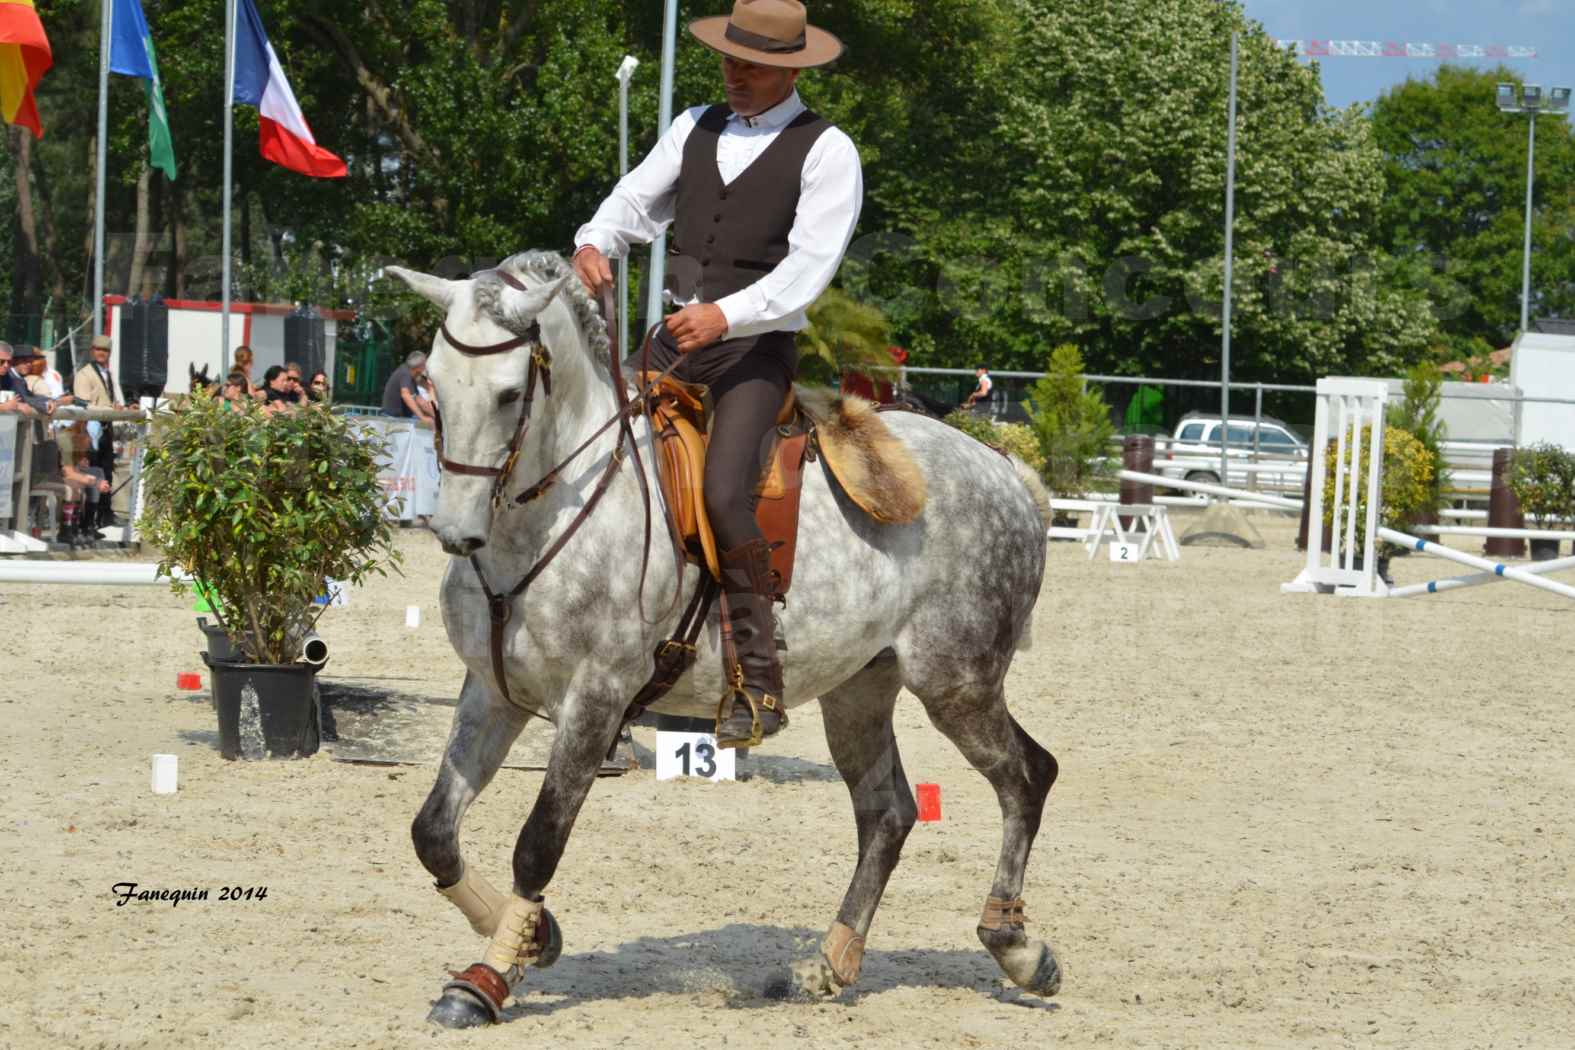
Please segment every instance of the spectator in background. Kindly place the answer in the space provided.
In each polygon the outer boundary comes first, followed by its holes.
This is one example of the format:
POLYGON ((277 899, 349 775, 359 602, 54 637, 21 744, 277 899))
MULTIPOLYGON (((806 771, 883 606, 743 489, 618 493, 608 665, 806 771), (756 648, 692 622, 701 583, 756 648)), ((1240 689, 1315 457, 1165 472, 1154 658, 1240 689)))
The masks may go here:
POLYGON ((331 404, 331 391, 326 372, 321 369, 312 374, 307 390, 308 397, 312 403, 320 404, 326 406, 331 404))
POLYGON ((426 354, 416 351, 407 356, 405 364, 392 373, 383 391, 382 410, 384 415, 399 418, 415 418, 429 423, 433 422, 432 402, 422 396, 419 381, 426 371, 426 354))
POLYGON ((268 368, 264 375, 263 394, 266 409, 275 413, 292 409, 299 405, 298 384, 294 384, 289 374, 284 367, 275 365, 268 368))
POLYGON ((230 372, 226 379, 222 392, 222 397, 232 408, 241 405, 249 399, 249 384, 245 373, 237 369, 230 372))
POLYGON ((285 370, 290 379, 290 389, 296 395, 298 404, 303 405, 309 404, 311 399, 306 389, 302 366, 294 362, 285 362, 285 370))
POLYGON ((981 401, 988 405, 993 385, 993 381, 989 375, 988 369, 980 365, 976 370, 977 386, 964 402, 962 407, 970 409, 981 401))
POLYGON ((252 379, 253 353, 250 347, 246 345, 241 345, 235 349, 233 371, 238 371, 243 375, 245 382, 245 391, 248 396, 261 397, 260 390, 254 383, 252 379))
POLYGON ((0 413, 14 413, 29 417, 47 414, 47 403, 32 394, 24 378, 16 372, 13 360, 15 353, 10 344, 0 340, 0 413))
POLYGON ((38 346, 13 351, 13 370, 23 377, 32 395, 46 402, 45 411, 51 415, 56 407, 73 403, 74 397, 65 393, 63 382, 58 372, 48 368, 48 360, 38 346))
MULTIPOLYGON (((73 379, 73 392, 77 401, 90 409, 108 410, 124 408, 109 368, 111 352, 110 336, 98 335, 92 340, 91 359, 78 370, 73 379)), ((106 480, 113 486, 115 456, 113 424, 94 420, 87 423, 88 433, 95 441, 96 451, 91 464, 101 470, 106 480)), ((116 524, 108 501, 98 503, 96 520, 85 523, 91 527, 111 527, 116 524)))

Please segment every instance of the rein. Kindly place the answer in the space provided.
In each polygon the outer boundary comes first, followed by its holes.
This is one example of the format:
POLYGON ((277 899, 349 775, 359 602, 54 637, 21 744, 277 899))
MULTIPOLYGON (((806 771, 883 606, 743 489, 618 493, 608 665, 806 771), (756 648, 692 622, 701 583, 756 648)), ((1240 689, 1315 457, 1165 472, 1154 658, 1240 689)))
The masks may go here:
MULTIPOLYGON (((634 458, 645 511, 639 597, 642 619, 644 586, 648 564, 651 527, 651 499, 630 417, 682 361, 680 357, 631 400, 625 387, 620 366, 619 343, 611 290, 604 288, 602 305, 609 336, 608 372, 618 404, 617 412, 561 461, 513 499, 513 506, 524 506, 545 493, 559 478, 564 468, 616 424, 620 429, 618 441, 595 488, 569 525, 511 590, 494 592, 475 553, 469 559, 487 601, 491 626, 489 647, 494 676, 503 698, 513 704, 503 667, 503 634, 512 617, 514 600, 522 596, 590 516, 618 473, 627 451, 634 458)), ((529 430, 531 405, 538 379, 546 396, 551 397, 551 355, 540 341, 540 325, 534 320, 524 336, 488 346, 471 346, 454 338, 444 322, 441 331, 447 344, 466 356, 490 356, 530 345, 532 350, 520 418, 501 467, 486 467, 452 462, 443 455, 441 414, 435 415, 435 439, 441 467, 459 474, 495 478, 491 500, 495 511, 502 507, 504 493, 529 430)), ((520 291, 530 290, 506 271, 492 271, 508 286, 520 291)), ((682 561, 673 606, 682 599, 682 561)), ((654 325, 645 340, 647 348, 655 329, 654 325)))

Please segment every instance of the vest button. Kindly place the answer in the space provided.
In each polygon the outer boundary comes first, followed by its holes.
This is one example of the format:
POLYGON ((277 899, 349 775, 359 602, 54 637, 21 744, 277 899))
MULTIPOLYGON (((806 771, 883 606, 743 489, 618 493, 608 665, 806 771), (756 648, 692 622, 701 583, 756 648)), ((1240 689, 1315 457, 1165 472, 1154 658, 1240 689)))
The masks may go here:
POLYGON ((719 223, 723 217, 722 213, 715 213, 714 221, 719 223))
POLYGON ((702 266, 709 266, 711 263, 711 259, 708 257, 702 259, 702 266))
POLYGON ((715 242, 716 238, 715 234, 707 235, 706 242, 707 244, 711 244, 715 242))

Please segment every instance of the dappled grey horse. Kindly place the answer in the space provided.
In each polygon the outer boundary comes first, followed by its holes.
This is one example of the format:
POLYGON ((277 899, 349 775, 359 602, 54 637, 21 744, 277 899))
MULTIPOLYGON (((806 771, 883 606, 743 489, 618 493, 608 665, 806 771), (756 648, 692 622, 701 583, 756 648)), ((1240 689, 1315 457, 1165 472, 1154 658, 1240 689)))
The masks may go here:
MULTIPOLYGON (((428 364, 436 388, 445 474, 431 528, 452 558, 440 588, 449 640, 469 670, 436 783, 411 828, 418 858, 488 944, 481 962, 455 975, 432 1010, 432 1020, 453 1027, 493 1022, 532 966, 551 965, 562 949, 558 923, 541 905, 582 805, 637 693, 652 675, 654 649, 670 635, 703 569, 678 564, 660 516, 647 535, 642 491, 627 444, 637 441, 651 499, 659 499, 649 429, 636 414, 628 437, 612 420, 624 396, 611 379, 608 335, 598 311, 561 256, 536 251, 512 257, 497 268, 457 282, 392 267, 390 271, 447 312, 428 364), (465 863, 459 845, 460 822, 532 715, 550 720, 557 729, 542 787, 514 847, 510 892, 499 892, 465 863), (553 485, 531 484, 567 458, 553 485)), ((1060 971, 1049 946, 1025 934, 1021 896, 1026 864, 1058 765, 1007 710, 1002 685, 1016 648, 1025 647, 1046 559, 1042 491, 1034 492, 1021 464, 929 417, 896 411, 880 417, 910 450, 928 485, 926 509, 909 525, 882 525, 861 511, 824 469, 806 465, 793 597, 780 614, 789 709, 819 698, 830 753, 852 796, 859 855, 850 885, 818 955, 792 967, 801 990, 833 995, 858 979, 867 931, 917 812, 893 733, 893 706, 903 687, 919 698, 932 721, 995 788, 1004 818, 1004 842, 977 934, 1006 974, 1025 989, 1050 996, 1060 987, 1060 971)), ((699 661, 653 711, 710 718, 721 692, 719 625, 714 614, 698 641, 699 661)))

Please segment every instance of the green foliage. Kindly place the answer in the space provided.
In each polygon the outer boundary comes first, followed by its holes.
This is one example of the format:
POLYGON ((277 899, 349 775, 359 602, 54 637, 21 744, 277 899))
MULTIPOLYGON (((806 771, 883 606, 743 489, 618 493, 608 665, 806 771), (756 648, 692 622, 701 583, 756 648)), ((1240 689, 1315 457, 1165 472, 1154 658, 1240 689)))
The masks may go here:
POLYGON ((1046 374, 1030 388, 1025 406, 1045 463, 1041 473, 1051 493, 1058 496, 1075 497, 1087 490, 1089 481, 1107 471, 1108 445, 1115 432, 1108 406, 1098 389, 1087 389, 1082 378, 1084 367, 1082 355, 1074 345, 1062 345, 1052 350, 1046 374))
POLYGON ((1021 423, 996 423, 987 417, 964 409, 957 409, 946 416, 944 422, 987 446, 1017 457, 1037 473, 1043 473, 1045 461, 1037 435, 1031 427, 1021 423))
POLYGON ((1432 458, 1435 468, 1431 476, 1429 503, 1421 509, 1423 513, 1440 511, 1445 505, 1444 491, 1449 487, 1450 478, 1442 452, 1442 444, 1447 438, 1447 428, 1439 415, 1443 374, 1435 363, 1421 361, 1407 372, 1403 386, 1403 400, 1392 405, 1388 413, 1388 425, 1405 431, 1417 440, 1432 458))
MULTIPOLYGON (((1408 261, 1402 279, 1427 289, 1447 340, 1460 359, 1470 356, 1466 343, 1477 338, 1497 348, 1508 344, 1519 327, 1525 212, 1528 117, 1502 114, 1495 106, 1495 84, 1522 81, 1520 74, 1503 67, 1491 70, 1443 65, 1430 80, 1411 80, 1385 93, 1372 107, 1372 136, 1385 156, 1383 175, 1386 191, 1375 216, 1378 243, 1396 258, 1408 261)), ((1575 216, 1575 143, 1568 121, 1543 117, 1537 121, 1533 216, 1533 284, 1536 315, 1569 315, 1575 308, 1575 216)))
POLYGON ((1538 443, 1515 451, 1511 465, 1510 486, 1520 504, 1522 512, 1531 517, 1539 527, 1547 528, 1561 521, 1568 522, 1575 521, 1575 457, 1559 446, 1549 443, 1538 443))
POLYGON ((869 371, 875 368, 891 366, 889 322, 878 308, 859 303, 843 291, 833 288, 823 293, 808 311, 809 326, 798 333, 796 341, 800 356, 800 381, 813 385, 835 385, 845 371, 869 371))
MULTIPOLYGON (((1435 462, 1434 455, 1412 434, 1393 425, 1386 425, 1384 433, 1383 470, 1379 524, 1403 531, 1422 513, 1433 507, 1435 462)), ((1345 435, 1348 450, 1352 441, 1360 441, 1363 455, 1362 475, 1360 482, 1361 497, 1357 502, 1355 519, 1358 524, 1353 539, 1359 550, 1365 541, 1364 525, 1366 518, 1369 492, 1366 482, 1366 456, 1372 437, 1371 425, 1361 428, 1359 436, 1353 426, 1345 435)), ((1333 522, 1335 477, 1338 443, 1331 439, 1325 452, 1324 523, 1333 522)), ((1343 492, 1345 503, 1341 513, 1348 513, 1352 478, 1346 477, 1343 492)))
MULTIPOLYGON (((251 661, 278 664, 295 662, 303 632, 314 622, 312 599, 324 593, 328 577, 352 585, 399 562, 391 527, 382 511, 387 499, 376 473, 380 444, 356 432, 352 420, 315 408, 272 415, 251 401, 238 409, 202 393, 156 421, 144 473, 146 509, 138 525, 147 541, 161 550, 160 573, 172 574, 176 566, 203 581, 220 624, 251 661)), ((183 594, 186 585, 176 581, 173 590, 183 594)))

